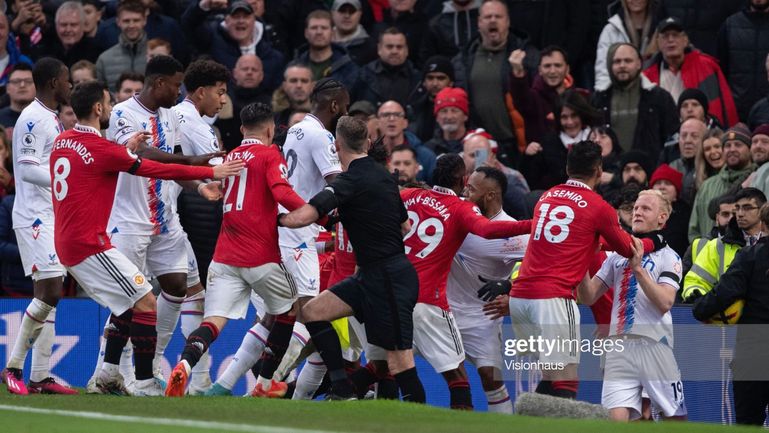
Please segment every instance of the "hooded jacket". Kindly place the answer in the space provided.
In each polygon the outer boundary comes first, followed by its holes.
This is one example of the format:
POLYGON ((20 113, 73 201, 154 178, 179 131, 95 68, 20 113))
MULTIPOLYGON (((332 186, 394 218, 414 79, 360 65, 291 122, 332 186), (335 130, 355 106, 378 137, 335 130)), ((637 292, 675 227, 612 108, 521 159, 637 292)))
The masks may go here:
POLYGON ((757 167, 752 163, 742 170, 734 170, 725 165, 719 173, 705 180, 697 192, 689 221, 688 237, 691 242, 696 238, 706 236, 711 230, 713 225, 713 221, 708 213, 708 206, 710 201, 722 195, 734 187, 740 185, 757 167))

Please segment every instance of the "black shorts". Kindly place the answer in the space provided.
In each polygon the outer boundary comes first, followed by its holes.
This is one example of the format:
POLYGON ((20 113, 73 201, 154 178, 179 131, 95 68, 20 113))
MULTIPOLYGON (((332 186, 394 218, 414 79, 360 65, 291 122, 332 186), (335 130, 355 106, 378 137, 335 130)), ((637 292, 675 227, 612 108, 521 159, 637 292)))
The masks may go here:
POLYGON ((329 289, 332 292, 353 309, 355 317, 364 324, 368 342, 388 350, 404 350, 412 348, 413 332, 413 311, 418 298, 419 284, 417 273, 405 255, 398 255, 360 268, 357 274, 340 282, 329 289))

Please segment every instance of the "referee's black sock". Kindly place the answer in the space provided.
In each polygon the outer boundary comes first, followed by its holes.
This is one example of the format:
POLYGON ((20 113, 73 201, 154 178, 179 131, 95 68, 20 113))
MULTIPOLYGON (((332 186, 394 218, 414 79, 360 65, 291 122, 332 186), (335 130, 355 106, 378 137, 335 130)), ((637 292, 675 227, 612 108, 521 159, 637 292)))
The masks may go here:
POLYGON ((279 365, 285 353, 289 343, 296 318, 294 315, 282 314, 276 317, 276 320, 268 336, 266 346, 261 358, 261 368, 259 374, 262 378, 271 379, 275 371, 279 365))
POLYGON ((416 366, 394 375, 400 389, 403 400, 406 401, 418 403, 425 403, 426 401, 425 391, 417 373, 416 366))
POLYGON ((382 399, 397 400, 399 396, 399 392, 398 385, 393 376, 389 375, 385 378, 381 379, 377 382, 376 393, 376 399, 382 399))
POLYGON ((259 373, 261 370, 262 361, 261 358, 251 367, 251 371, 255 379, 259 377, 259 373))
POLYGON ((157 318, 156 311, 149 311, 137 312, 135 311, 132 316, 130 331, 130 336, 134 349, 134 353, 135 375, 137 380, 144 380, 153 378, 153 361, 155 354, 157 339, 157 329, 156 331, 157 318))
POLYGON ((130 331, 132 315, 133 311, 130 309, 120 316, 110 315, 108 326, 105 329, 105 334, 106 342, 105 347, 104 362, 115 365, 119 365, 122 352, 128 340, 130 331))
POLYGON ((191 333, 187 339, 181 356, 181 360, 186 360, 190 367, 191 368, 197 364, 202 356, 208 349, 211 343, 218 337, 219 331, 215 325, 209 322, 203 322, 196 330, 191 333))
POLYGON ((341 397, 353 396, 354 392, 344 367, 344 362, 342 356, 341 347, 338 336, 336 332, 328 321, 314 321, 305 323, 306 328, 309 332, 317 350, 324 362, 328 370, 328 374, 332 384, 333 393, 341 397))

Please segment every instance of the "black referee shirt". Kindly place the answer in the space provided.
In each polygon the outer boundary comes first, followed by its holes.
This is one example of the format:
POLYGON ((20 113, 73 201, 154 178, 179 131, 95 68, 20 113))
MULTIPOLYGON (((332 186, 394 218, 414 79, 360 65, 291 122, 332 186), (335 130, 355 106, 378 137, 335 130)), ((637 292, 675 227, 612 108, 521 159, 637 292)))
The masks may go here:
POLYGON ((359 266, 364 266, 380 260, 404 253, 403 236, 401 230, 401 223, 407 220, 407 213, 400 196, 399 189, 394 177, 379 163, 369 156, 351 161, 347 171, 337 176, 329 186, 334 194, 340 219, 349 237, 359 266))

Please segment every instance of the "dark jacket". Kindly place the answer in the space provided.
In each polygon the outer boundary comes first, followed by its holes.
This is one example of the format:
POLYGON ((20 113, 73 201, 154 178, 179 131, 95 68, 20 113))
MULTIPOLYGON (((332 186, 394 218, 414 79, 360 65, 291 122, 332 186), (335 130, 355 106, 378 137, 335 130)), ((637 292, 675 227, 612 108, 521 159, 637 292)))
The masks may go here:
MULTIPOLYGON (((677 131, 679 124, 679 117, 677 108, 671 95, 666 91, 648 81, 645 76, 641 75, 641 94, 639 104, 637 124, 635 129, 633 142, 631 148, 645 152, 655 160, 659 155, 667 138, 677 131)), ((611 126, 611 111, 612 85, 607 89, 594 93, 591 101, 592 105, 603 112, 605 125, 611 126)))
MULTIPOLYGON (((197 2, 192 2, 181 18, 181 25, 187 36, 195 45, 199 52, 210 54, 212 59, 224 65, 229 69, 232 70, 241 54, 240 45, 230 37, 219 21, 206 21, 208 13, 200 8, 197 2)), ((272 47, 271 43, 263 37, 256 45, 256 55, 262 60, 264 75, 263 86, 272 91, 279 86, 283 78, 282 74, 285 61, 284 55, 272 47)))
POLYGON ((453 153, 460 154, 463 150, 462 137, 458 140, 447 140, 443 138, 442 133, 438 127, 433 138, 426 142, 425 146, 431 150, 437 155, 440 155, 446 153, 453 153))
POLYGON ((233 117, 226 119, 220 117, 216 120, 215 124, 221 133, 222 141, 225 150, 230 151, 239 146, 243 138, 240 129, 241 124, 239 114, 243 107, 252 102, 260 102, 269 105, 270 103, 271 94, 265 90, 260 86, 254 89, 240 87, 230 82, 227 94, 233 106, 233 117))
MULTIPOLYGON (((168 16, 153 12, 147 16, 147 23, 145 27, 145 31, 148 39, 159 38, 167 41, 171 44, 172 50, 172 54, 176 59, 185 64, 189 61, 190 56, 189 45, 181 28, 177 20, 168 16)), ((116 23, 116 17, 112 17, 100 22, 95 38, 95 45, 101 50, 106 49, 117 43, 121 31, 116 23)))
POLYGON ((11 194, 4 197, 0 203, 0 293, 32 296, 33 292, 33 284, 31 278, 26 277, 21 261, 19 250, 11 218, 14 199, 15 195, 11 194))
POLYGON ((0 71, 0 86, 5 87, 10 74, 10 72, 13 66, 19 63, 25 63, 31 66, 34 64, 31 59, 22 53, 16 43, 16 39, 13 33, 9 33, 8 39, 6 44, 6 48, 8 55, 8 66, 4 71, 0 71))
POLYGON ((408 129, 414 133, 423 141, 427 141, 436 135, 437 129, 437 124, 435 120, 434 109, 434 99, 428 93, 424 87, 420 85, 415 94, 413 99, 406 108, 407 115, 409 119, 409 124, 408 129))
POLYGON ((762 124, 769 124, 769 97, 764 97, 759 100, 754 104, 749 113, 748 118, 748 125, 752 131, 758 126, 762 124))
POLYGON ((118 44, 103 52, 98 58, 96 62, 96 67, 97 79, 106 83, 111 91, 117 91, 117 81, 122 73, 127 72, 134 72, 143 73, 146 67, 147 39, 145 35, 135 42, 130 42, 121 34, 118 44))
POLYGON ((480 1, 475 1, 477 7, 464 11, 455 11, 453 1, 444 1, 442 13, 430 19, 428 27, 423 36, 420 51, 420 58, 425 60, 435 55, 440 55, 450 58, 456 55, 478 35, 478 17, 480 1))
POLYGON ((214 253, 222 220, 222 201, 208 201, 196 193, 183 191, 178 198, 178 212, 181 224, 188 237, 197 261, 201 281, 205 285, 207 278, 207 272, 214 253))
MULTIPOLYGON (((347 88, 351 88, 355 83, 358 74, 359 68, 342 46, 335 44, 330 45, 332 49, 331 66, 323 78, 330 77, 343 83, 347 88)), ((310 64, 309 52, 306 46, 304 49, 299 51, 295 59, 300 62, 310 64)))
POLYGON ((418 8, 414 8, 414 12, 407 12, 399 14, 397 18, 393 18, 390 10, 385 10, 382 21, 374 25, 372 36, 377 40, 380 34, 390 27, 395 27, 405 34, 409 50, 408 59, 415 64, 421 65, 423 59, 420 58, 420 50, 424 33, 426 31, 428 19, 418 8))
POLYGON ((368 63, 377 59, 377 42, 375 38, 369 35, 368 36, 359 38, 343 43, 337 42, 336 44, 344 48, 349 56, 357 66, 361 67, 368 63))
POLYGON ((378 59, 377 61, 371 62, 359 70, 358 77, 352 89, 352 101, 366 100, 377 106, 386 101, 392 99, 398 101, 405 109, 417 95, 418 89, 421 84, 421 74, 408 59, 401 67, 393 68, 388 66, 378 59), (401 90, 405 97, 398 97, 386 89, 385 83, 390 82, 394 74, 400 74, 407 78, 408 84, 407 88, 401 90))
POLYGON ((558 132, 550 132, 545 135, 541 143, 543 150, 534 156, 522 155, 521 158, 520 171, 525 177, 529 185, 532 190, 547 190, 556 185, 563 183, 567 180, 566 167, 566 162, 568 150, 561 140, 558 132))
POLYGON ((731 87, 740 119, 747 119, 750 110, 757 100, 766 95, 769 88, 767 81, 765 63, 769 47, 769 13, 750 12, 747 8, 727 18, 718 33, 718 42, 717 51, 721 68, 731 87))
POLYGON ((417 180, 432 184, 432 177, 436 162, 436 157, 435 153, 424 145, 414 134, 409 131, 404 131, 405 142, 402 144, 407 144, 413 148, 417 157, 417 162, 421 165, 422 169, 417 175, 417 180))
POLYGON ((672 203, 672 212, 665 226, 662 231, 664 237, 668 244, 679 256, 683 257, 689 245, 688 234, 688 225, 691 212, 691 207, 681 200, 678 200, 672 203))
POLYGON ((99 46, 94 38, 84 36, 78 43, 68 50, 65 50, 55 31, 53 29, 51 33, 46 33, 40 43, 34 46, 34 50, 32 54, 33 58, 37 60, 43 57, 54 57, 59 59, 68 67, 81 60, 87 60, 95 64, 97 60, 104 49, 99 46))
POLYGON ((734 0, 665 0, 661 2, 659 16, 663 18, 671 16, 677 17, 681 21, 692 44, 697 48, 708 54, 715 56, 717 41, 716 36, 719 28, 729 16, 738 11, 745 2, 734 0))

